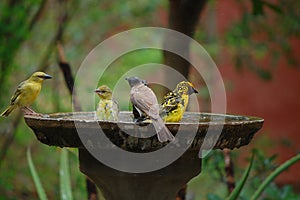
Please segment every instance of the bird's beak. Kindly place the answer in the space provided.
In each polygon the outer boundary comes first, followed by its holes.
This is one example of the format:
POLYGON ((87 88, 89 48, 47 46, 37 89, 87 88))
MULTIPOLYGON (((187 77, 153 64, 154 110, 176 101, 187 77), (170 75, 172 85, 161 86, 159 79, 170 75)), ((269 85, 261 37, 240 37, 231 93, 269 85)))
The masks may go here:
POLYGON ((98 94, 101 94, 101 91, 99 89, 95 89, 94 92, 98 94))
POLYGON ((53 77, 47 74, 45 74, 43 78, 46 79, 51 79, 53 77))
POLYGON ((198 92, 195 88, 191 87, 190 86, 188 93, 190 95, 194 93, 198 93, 198 92))
POLYGON ((129 77, 127 77, 124 79, 128 81, 129 79, 129 77))
POLYGON ((142 80, 142 83, 146 86, 148 86, 148 84, 146 80, 142 80))

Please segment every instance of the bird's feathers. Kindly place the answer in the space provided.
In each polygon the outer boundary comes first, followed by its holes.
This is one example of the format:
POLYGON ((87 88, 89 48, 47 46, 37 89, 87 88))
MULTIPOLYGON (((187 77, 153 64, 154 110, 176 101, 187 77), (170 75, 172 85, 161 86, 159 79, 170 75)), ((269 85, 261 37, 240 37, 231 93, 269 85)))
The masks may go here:
POLYGON ((174 137, 165 125, 163 121, 159 115, 159 107, 157 99, 154 93, 150 88, 145 85, 144 81, 136 77, 132 77, 130 78, 126 78, 127 81, 128 79, 129 84, 131 87, 130 95, 130 99, 132 103, 137 109, 139 113, 144 112, 149 116, 152 121, 153 124, 157 134, 158 140, 161 142, 172 141, 175 139, 174 137))
POLYGON ((39 94, 41 89, 42 84, 45 79, 48 79, 53 78, 49 75, 42 72, 35 72, 30 78, 20 83, 10 101, 10 106, 0 115, 3 116, 8 116, 15 108, 19 107, 21 108, 30 106, 32 104, 39 94))
POLYGON ((158 140, 162 142, 168 141, 172 141, 175 140, 174 136, 172 135, 168 129, 164 124, 163 120, 159 117, 156 119, 152 119, 152 122, 155 129, 157 133, 158 140))
POLYGON ((146 86, 142 85, 141 86, 131 91, 130 99, 134 106, 140 110, 144 111, 149 117, 156 119, 160 116, 158 114, 159 110, 159 106, 155 95, 151 89, 146 86))
POLYGON ((14 105, 11 105, 4 111, 3 112, 1 115, 2 116, 7 117, 16 107, 15 103, 14 105))
POLYGON ((11 104, 14 104, 15 101, 21 93, 22 91, 22 86, 25 85, 23 84, 27 82, 25 81, 24 81, 20 83, 17 88, 14 94, 11 99, 11 104))
POLYGON ((181 96, 178 95, 171 92, 169 94, 165 96, 163 102, 162 106, 165 112, 169 112, 174 110, 178 108, 179 103, 181 104, 185 103, 184 102, 181 97, 181 96))
POLYGON ((103 120, 118 121, 118 116, 119 112, 117 100, 116 102, 112 97, 112 91, 108 86, 104 85, 103 85, 94 91, 98 94, 98 95, 100 99, 97 107, 96 112, 97 117, 99 120, 103 120))
POLYGON ((104 120, 117 121, 118 119, 118 115, 119 111, 117 102, 113 100, 100 100, 97 107, 96 113, 99 120, 104 120))
POLYGON ((197 93, 197 89, 196 91, 193 86, 190 82, 183 81, 178 84, 174 90, 174 91, 170 92, 166 95, 165 96, 163 100, 161 114, 163 117, 164 121, 169 122, 178 122, 181 120, 186 109, 189 101, 189 95, 194 94, 192 93, 197 93))

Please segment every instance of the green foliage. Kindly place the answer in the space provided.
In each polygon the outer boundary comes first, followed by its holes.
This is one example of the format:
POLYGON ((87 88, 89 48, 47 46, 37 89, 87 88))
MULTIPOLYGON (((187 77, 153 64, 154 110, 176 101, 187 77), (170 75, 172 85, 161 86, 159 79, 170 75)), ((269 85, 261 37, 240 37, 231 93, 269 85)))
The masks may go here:
POLYGON ((273 183, 271 183, 269 187, 265 189, 265 192, 269 199, 276 199, 293 200, 298 200, 299 198, 299 194, 296 194, 293 189, 290 185, 286 185, 281 188, 280 188, 273 183))
POLYGON ((207 194, 206 198, 207 196, 207 200, 222 200, 222 198, 217 195, 213 194, 207 194))
POLYGON ((291 52, 292 48, 290 41, 292 37, 300 34, 300 16, 298 10, 295 8, 300 6, 299 1, 292 0, 284 2, 270 3, 266 1, 258 0, 252 0, 252 10, 247 9, 246 2, 240 1, 239 3, 243 14, 241 20, 235 22, 226 34, 226 44, 235 58, 235 65, 238 70, 242 69, 245 66, 257 74, 262 78, 266 80, 271 79, 273 70, 277 65, 279 58, 285 58, 292 67, 297 65, 296 55, 291 52), (263 62, 268 55, 271 59, 267 63, 267 65, 263 62))
MULTIPOLYGON (((261 184, 255 192, 251 198, 251 200, 255 200, 258 199, 261 194, 270 183, 281 173, 286 170, 292 165, 299 161, 300 161, 300 154, 298 154, 287 161, 274 170, 261 184)), ((295 196, 291 194, 290 195, 290 190, 286 189, 284 190, 289 193, 284 193, 283 196, 295 196)), ((279 197, 281 196, 283 195, 279 195, 279 197)), ((271 193, 274 194, 275 192, 271 193)))
POLYGON ((275 163, 275 160, 278 156, 276 154, 269 157, 266 157, 263 152, 257 149, 254 149, 253 152, 256 156, 256 162, 254 166, 254 176, 256 176, 257 175, 263 177, 261 178, 265 178, 271 171, 275 170, 276 167, 278 167, 278 164, 275 163))
POLYGON ((219 55, 232 56, 234 65, 237 71, 241 71, 246 68, 255 73, 264 80, 268 80, 272 79, 273 72, 281 59, 287 62, 290 66, 295 67, 299 65, 297 56, 293 51, 292 40, 300 35, 300 16, 299 12, 300 2, 296 0, 280 1, 266 1, 262 0, 240 1, 236 0, 234 4, 239 8, 240 17, 232 22, 230 26, 220 36, 216 30, 217 26, 215 17, 218 11, 216 5, 216 1, 209 1, 207 15, 203 23, 203 27, 196 32, 195 39, 201 42, 213 58, 218 59, 219 55))
POLYGON ((46 200, 48 199, 44 189, 42 185, 39 177, 32 160, 30 149, 28 147, 27 152, 27 158, 30 171, 36 187, 37 189, 38 195, 40 200, 46 200))
POLYGON ((68 150, 64 148, 63 148, 61 153, 60 164, 59 177, 60 175, 60 188, 61 200, 71 200, 73 199, 72 195, 70 177, 69 167, 68 150))
MULTIPOLYGON (((166 3, 162 3, 157 0, 147 3, 143 0, 138 2, 118 1, 63 1, 68 3, 63 8, 57 0, 52 2, 41 0, 17 1, 5 0, 0 2, 0 80, 1 86, 0 91, 1 95, 0 106, 1 110, 8 105, 10 98, 19 83, 24 80, 34 71, 41 69, 55 77, 50 81, 44 84, 40 95, 32 107, 36 112, 47 113, 64 112, 71 111, 71 98, 67 90, 61 73, 57 65, 55 43, 53 48, 48 50, 55 35, 61 18, 61 14, 66 7, 70 20, 64 30, 63 39, 67 59, 70 63, 74 74, 89 51, 110 35, 127 28, 140 27, 144 25, 155 26, 154 23, 159 22, 155 10, 165 7, 166 3), (40 12, 43 2, 47 2, 44 8, 40 12)), ((0 193, 7 199, 21 199, 24 194, 34 200, 34 186, 28 183, 32 177, 26 176, 27 168, 27 163, 22 154, 29 144, 35 144, 32 149, 37 169, 39 172, 39 167, 43 167, 43 178, 48 181, 43 183, 50 200, 59 195, 59 181, 52 173, 52 168, 58 171, 56 150, 36 142, 34 135, 22 120, 15 132, 15 139, 10 148, 1 170, 6 172, 0 174, 0 193), (51 157, 44 158, 45 154, 51 154, 51 157), (14 164, 17 158, 18 165, 14 164)), ((110 67, 111 74, 106 73, 104 79, 114 85, 117 79, 132 63, 136 64, 149 61, 154 62, 161 61, 161 55, 155 51, 144 52, 140 51, 124 56, 115 62, 125 67, 110 67)), ((70 162, 71 173, 75 174, 71 184, 77 186, 72 195, 78 199, 86 198, 85 177, 78 171, 78 158, 71 157, 70 162)), ((9 125, 16 115, 16 111, 9 119, 0 119, 2 130, 10 129, 9 125)), ((3 142, 7 135, 1 133, 0 149, 3 142)))
POLYGON ((266 1, 260 0, 252 0, 252 11, 253 15, 263 15, 265 14, 264 7, 266 7, 278 13, 278 14, 282 14, 282 12, 281 8, 277 5, 270 3, 266 1))
MULTIPOLYGON (((262 151, 254 148, 253 152, 253 156, 255 153, 255 158, 252 156, 250 163, 246 171, 235 166, 235 172, 244 171, 243 177, 241 178, 236 177, 237 182, 237 186, 227 199, 257 199, 264 192, 264 199, 280 200, 283 199, 299 199, 300 196, 294 192, 292 186, 286 185, 281 188, 275 184, 274 179, 281 173, 300 160, 300 153, 278 167, 275 163, 275 156, 266 157, 262 151)), ((210 174, 201 182, 206 182, 208 185, 208 180, 215 179, 214 187, 217 187, 220 191, 221 186, 216 183, 220 181, 223 185, 223 187, 226 187, 226 183, 224 179, 225 176, 224 171, 224 159, 221 152, 216 151, 211 153, 208 157, 204 159, 203 169, 207 168, 209 172, 204 172, 205 174, 202 173, 201 175, 210 174)), ((227 195, 225 191, 221 194, 217 194, 215 190, 206 193, 206 198, 214 200, 225 199, 227 195)))
POLYGON ((231 193, 227 199, 230 200, 234 200, 238 199, 239 196, 241 192, 244 187, 246 181, 250 173, 250 171, 252 167, 254 159, 255 154, 253 154, 249 165, 248 167, 245 171, 241 179, 238 184, 237 184, 235 188, 231 193))
MULTIPOLYGON (((0 109, 8 104, 10 96, 19 82, 25 79, 32 72, 41 67, 46 67, 48 73, 54 76, 54 79, 45 84, 38 100, 32 107, 39 112, 58 112, 71 110, 69 94, 65 87, 63 78, 56 64, 55 48, 47 52, 48 47, 55 36, 62 8, 60 3, 41 0, 17 1, 2 0, 0 4, 0 74, 1 92, 0 109), (45 56, 50 66, 38 66, 42 61, 45 56), (45 2, 48 2, 45 8, 37 15, 45 2)), ((251 0, 251 7, 243 6, 246 1, 238 1, 242 9, 243 17, 236 21, 225 36, 226 50, 236 57, 236 65, 238 70, 248 67, 265 79, 271 79, 272 71, 281 57, 286 57, 292 66, 296 63, 289 38, 299 36, 300 30, 300 24, 299 1, 295 0, 281 1, 271 4, 266 1, 258 0, 251 0), (262 67, 260 62, 268 55, 273 55, 269 65, 262 67)), ((146 26, 165 26, 165 22, 161 18, 159 9, 164 9, 167 13, 167 1, 124 1, 95 1, 77 1, 69 1, 66 7, 69 14, 70 20, 64 31, 64 40, 66 56, 75 74, 82 61, 92 48, 111 35, 125 29, 146 26)), ((58 160, 55 148, 44 146, 37 142, 32 132, 23 122, 15 132, 16 138, 9 151, 1 170, 0 183, 0 192, 4 199, 21 199, 24 194, 33 199, 33 186, 30 182, 30 177, 26 176, 28 170, 26 160, 23 155, 28 144, 35 144, 33 149, 35 162, 37 167, 43 167, 43 183, 50 199, 59 196, 59 180, 53 174, 53 169, 58 170, 57 164, 58 160), (51 153, 51 158, 45 156, 51 153)), ((225 183, 224 160, 222 152, 218 151, 203 161, 203 173, 196 179, 197 189, 205 187, 209 188, 211 184, 218 187, 214 194, 207 194, 208 199, 223 199, 227 196, 225 183)), ((148 50, 133 52, 118 59, 111 65, 101 81, 108 82, 113 86, 122 73, 131 67, 150 62, 161 62, 163 56, 157 51, 148 50)), ((241 195, 243 199, 247 199, 270 172, 276 168, 275 157, 266 158, 260 151, 256 156, 252 172, 241 195)), ((65 170, 69 168, 74 175, 71 184, 69 178, 62 179, 77 188, 72 193, 76 199, 84 199, 86 195, 84 178, 78 169, 78 157, 69 157, 69 167, 64 163, 65 170)), ((275 199, 275 194, 291 199, 298 197, 288 185, 280 189, 272 182, 265 190, 265 196, 275 199)), ((195 38, 209 42, 208 50, 216 57, 222 49, 223 44, 218 39, 200 30, 195 38)), ((9 119, 0 119, 3 131, 14 115, 9 119)), ((202 90, 203 95, 207 95, 207 90, 202 90)), ((123 105, 122 109, 128 109, 128 105, 123 105)), ((1 140, 7 136, 1 133, 1 140)), ((71 191, 69 186, 65 191, 71 191)))
POLYGON ((42 0, 32 0, 28 1, 1 1, 0 6, 0 60, 0 81, 1 83, 6 80, 15 68, 15 64, 13 61, 21 45, 27 38, 36 19, 34 17, 37 12, 39 7, 42 3, 42 0))
MULTIPOLYGON (((99 82, 103 83, 107 83, 112 89, 116 81, 120 79, 120 77, 130 70, 131 68, 143 65, 143 64, 156 63, 162 63, 163 60, 161 51, 153 49, 144 49, 140 50, 137 50, 124 55, 115 60, 107 69, 104 73, 99 82)), ((149 72, 153 72, 154 71, 149 68, 149 72)))
MULTIPOLYGON (((73 199, 72 195, 71 186, 70 176, 69 167, 68 150, 64 149, 62 149, 60 160, 60 167, 59 171, 60 183, 60 194, 61 200, 71 200, 73 199)), ((27 154, 28 163, 30 170, 31 174, 35 184, 38 194, 40 200, 47 200, 47 196, 45 191, 41 183, 40 179, 33 163, 30 151, 28 147, 27 154)))
POLYGON ((227 195, 227 190, 225 182, 224 157, 222 151, 216 150, 209 153, 202 161, 202 170, 200 175, 191 180, 188 185, 188 192, 194 194, 196 200, 208 199, 208 198, 217 200, 220 199, 225 199, 227 195))

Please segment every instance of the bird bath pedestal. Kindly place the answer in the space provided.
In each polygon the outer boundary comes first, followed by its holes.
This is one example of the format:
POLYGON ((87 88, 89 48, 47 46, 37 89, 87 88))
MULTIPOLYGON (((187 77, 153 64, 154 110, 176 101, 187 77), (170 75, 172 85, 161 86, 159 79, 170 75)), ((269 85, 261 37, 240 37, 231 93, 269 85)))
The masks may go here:
POLYGON ((79 159, 81 172, 90 177, 101 190, 106 200, 174 200, 176 195, 180 188, 190 180, 201 172, 201 158, 199 158, 199 150, 212 149, 221 149, 226 148, 233 149, 248 144, 255 134, 263 126, 263 119, 255 117, 203 113, 185 113, 183 120, 179 123, 167 123, 166 125, 173 134, 176 135, 176 141, 171 144, 166 143, 162 144, 157 139, 152 124, 146 124, 146 126, 138 126, 133 123, 129 112, 120 112, 120 121, 116 122, 98 121, 94 119, 94 113, 90 112, 76 112, 74 113, 61 113, 46 115, 42 117, 25 115, 25 120, 27 124, 34 132, 38 140, 43 143, 51 146, 79 148, 79 159), (163 152, 155 157, 150 156, 148 160, 134 162, 119 155, 122 151, 127 152, 131 155, 145 155, 146 158, 156 152, 163 152), (93 154, 94 150, 102 155, 108 153, 112 161, 112 165, 115 163, 119 163, 118 169, 111 167, 109 162, 104 164, 97 159, 97 155, 93 154), (160 164, 167 160, 175 154, 179 156, 167 165, 160 167, 160 164), (158 169, 144 172, 138 167, 140 165, 145 168, 151 166, 158 169), (154 136, 146 137, 139 137, 139 133, 147 133, 154 136), (178 154, 179 147, 183 147, 184 151, 178 154), (133 172, 128 172, 128 167, 134 168, 133 172), (167 154, 162 151, 165 148, 169 148, 167 154), (118 150, 111 154, 111 150, 118 150))

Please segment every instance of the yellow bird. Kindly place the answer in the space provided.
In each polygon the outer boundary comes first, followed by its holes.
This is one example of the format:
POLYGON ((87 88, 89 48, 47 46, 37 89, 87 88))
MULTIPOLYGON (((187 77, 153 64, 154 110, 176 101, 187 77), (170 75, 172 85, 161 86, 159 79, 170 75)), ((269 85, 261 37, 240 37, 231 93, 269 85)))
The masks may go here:
POLYGON ((185 81, 181 81, 176 87, 174 91, 170 92, 166 95, 165 94, 164 99, 162 104, 162 108, 161 115, 162 115, 165 122, 179 122, 182 118, 188 104, 189 99, 189 95, 193 94, 194 93, 198 93, 198 92, 194 87, 192 83, 185 81))
POLYGON ((16 108, 18 107, 22 109, 26 114, 36 114, 33 110, 28 107, 32 104, 39 94, 41 90, 42 84, 45 79, 49 79, 53 78, 49 75, 43 72, 34 72, 30 78, 24 81, 19 84, 17 89, 11 99, 10 105, 9 106, 1 115, 1 116, 6 117, 16 108))
POLYGON ((118 104, 112 97, 112 91, 108 86, 104 85, 103 85, 94 91, 97 93, 100 98, 97 108, 96 113, 97 117, 99 120, 103 120, 118 121, 118 115, 119 113, 118 104))

